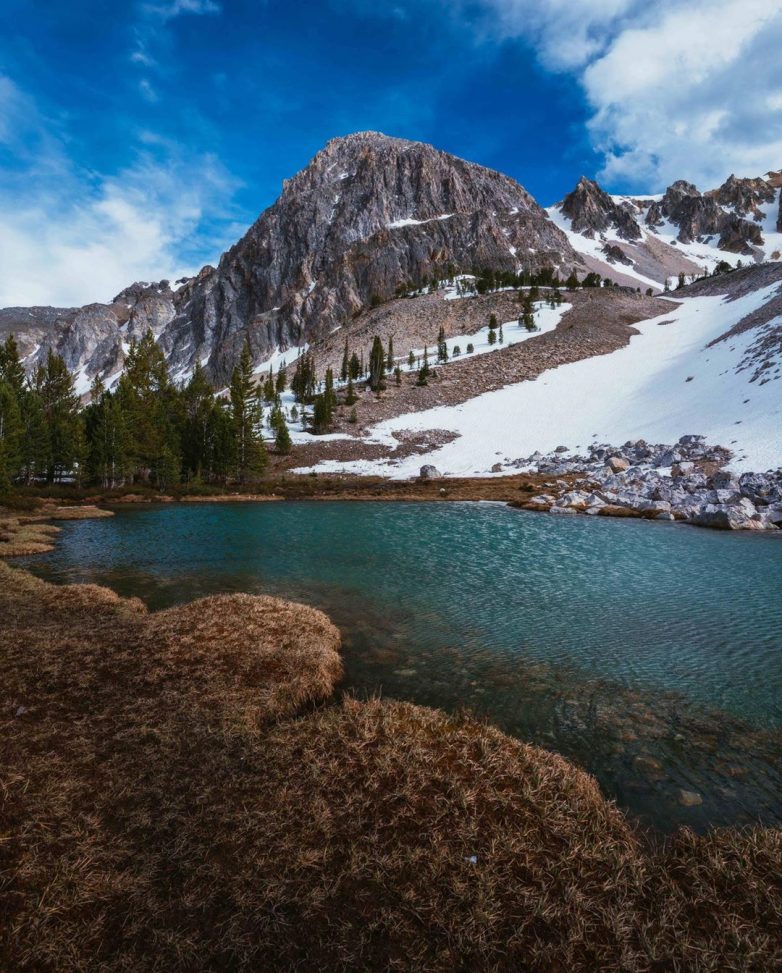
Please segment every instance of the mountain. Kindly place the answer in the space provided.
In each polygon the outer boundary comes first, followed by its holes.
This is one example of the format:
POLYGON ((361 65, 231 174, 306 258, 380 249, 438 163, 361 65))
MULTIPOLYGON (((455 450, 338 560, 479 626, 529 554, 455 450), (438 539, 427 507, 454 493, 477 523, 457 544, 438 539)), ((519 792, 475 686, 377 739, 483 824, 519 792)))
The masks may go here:
POLYGON ((118 377, 130 342, 151 328, 166 355, 173 377, 182 382, 199 362, 216 385, 226 384, 246 337, 260 369, 281 351, 321 343, 339 328, 351 333, 371 308, 424 281, 482 268, 517 271, 552 267, 566 277, 574 267, 582 276, 592 269, 624 286, 660 289, 667 278, 714 268, 718 261, 778 259, 782 244, 781 172, 756 180, 730 178, 720 189, 702 194, 691 184, 677 181, 660 197, 615 197, 585 177, 561 203, 546 212, 515 180, 427 145, 367 131, 330 141, 302 171, 284 183, 280 197, 221 258, 216 267, 206 266, 190 280, 132 284, 107 304, 96 303, 80 308, 11 308, 0 311, 0 334, 15 332, 29 370, 53 347, 76 376, 78 392, 85 395, 95 374, 111 385, 118 377))
POLYGON ((730 264, 779 260, 782 255, 782 172, 769 172, 764 178, 741 179, 732 174, 720 188, 704 192, 686 181, 676 181, 660 196, 631 197, 609 195, 594 181, 582 177, 573 192, 547 211, 590 269, 623 283, 656 287, 667 279, 680 273, 687 275, 711 271, 723 260, 730 264))
POLYGON ((566 238, 527 191, 510 178, 422 144, 368 132, 331 140, 306 168, 284 184, 281 196, 219 261, 173 290, 167 282, 133 285, 106 305, 93 305, 80 309, 13 309, 0 313, 0 330, 20 330, 25 354, 32 365, 52 345, 79 375, 81 392, 94 374, 116 375, 129 340, 150 326, 167 355, 174 377, 184 378, 199 360, 218 384, 226 381, 247 335, 256 361, 268 358, 276 349, 307 344, 352 320, 365 309, 426 278, 479 267, 515 270, 522 258, 527 268, 584 266, 566 238))

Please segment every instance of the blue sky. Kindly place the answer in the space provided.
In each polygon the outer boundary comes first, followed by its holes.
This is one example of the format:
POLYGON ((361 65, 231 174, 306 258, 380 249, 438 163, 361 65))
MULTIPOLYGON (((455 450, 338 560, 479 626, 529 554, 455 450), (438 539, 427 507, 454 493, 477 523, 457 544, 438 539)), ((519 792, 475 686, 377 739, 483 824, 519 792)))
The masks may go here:
POLYGON ((722 179, 734 168, 754 174, 782 165, 781 3, 776 0, 660 0, 597 0, 581 6, 570 0, 320 0, 142 0, 110 3, 91 0, 3 0, 0 12, 0 254, 5 268, 0 303, 73 303, 106 298, 133 279, 191 272, 219 255, 279 193, 281 181, 300 169, 330 137, 368 128, 423 141, 513 175, 545 205, 562 197, 582 173, 599 177, 613 191, 657 190, 673 178, 722 179), (767 102, 750 112, 745 103, 761 90, 767 102), (708 47, 692 39, 707 26, 708 47), (740 69, 753 54, 754 72, 740 69))

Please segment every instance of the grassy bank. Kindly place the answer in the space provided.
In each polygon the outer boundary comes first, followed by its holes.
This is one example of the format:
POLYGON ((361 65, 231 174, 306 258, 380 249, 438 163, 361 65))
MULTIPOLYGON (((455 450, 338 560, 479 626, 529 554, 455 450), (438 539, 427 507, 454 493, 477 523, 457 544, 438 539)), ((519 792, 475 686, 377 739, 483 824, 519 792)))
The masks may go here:
POLYGON ((267 598, 223 595, 159 613, 96 586, 55 587, 0 562, 0 801, 0 970, 533 970, 538 971, 771 970, 782 961, 782 840, 778 831, 716 832, 702 839, 684 832, 663 853, 649 853, 618 810, 602 797, 594 781, 558 756, 522 744, 481 723, 406 704, 334 698, 341 672, 338 632, 319 611, 267 598))
MULTIPOLYGON (((301 475, 281 473, 244 487, 236 485, 228 487, 180 486, 166 493, 134 485, 108 490, 70 485, 29 488, 15 488, 12 495, 15 506, 30 510, 42 503, 63 505, 195 501, 251 501, 273 499, 484 500, 524 502, 553 482, 550 475, 533 473, 503 476, 394 481, 377 476, 331 475, 301 475)), ((564 476, 556 478, 569 483, 574 477, 564 476)))

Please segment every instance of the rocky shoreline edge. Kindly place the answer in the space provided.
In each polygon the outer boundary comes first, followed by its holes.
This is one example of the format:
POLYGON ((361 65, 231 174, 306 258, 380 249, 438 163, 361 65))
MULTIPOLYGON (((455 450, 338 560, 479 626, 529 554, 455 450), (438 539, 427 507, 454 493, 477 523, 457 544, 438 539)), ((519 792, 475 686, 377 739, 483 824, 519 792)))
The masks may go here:
POLYGON ((512 501, 511 506, 558 515, 633 517, 667 521, 682 521, 696 526, 728 530, 776 531, 782 528, 782 468, 773 471, 736 473, 724 468, 732 458, 731 452, 723 446, 707 446, 704 436, 684 435, 674 445, 650 444, 643 440, 629 441, 619 448, 608 444, 593 445, 585 455, 570 454, 564 446, 547 455, 537 453, 516 463, 520 468, 554 478, 545 483, 542 491, 527 499, 512 501))

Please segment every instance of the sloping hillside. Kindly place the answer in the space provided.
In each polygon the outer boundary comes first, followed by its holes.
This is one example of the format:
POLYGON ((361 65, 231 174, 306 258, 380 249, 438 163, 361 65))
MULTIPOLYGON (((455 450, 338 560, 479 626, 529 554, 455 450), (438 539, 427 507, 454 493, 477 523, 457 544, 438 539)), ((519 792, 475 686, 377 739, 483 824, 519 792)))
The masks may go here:
MULTIPOLYGON (((782 462, 782 265, 775 264, 739 271, 703 282, 656 301, 652 315, 636 321, 625 339, 593 349, 591 355, 554 359, 537 373, 483 390, 473 382, 465 382, 466 393, 434 408, 397 414, 370 427, 362 441, 379 452, 372 460, 327 460, 315 466, 317 470, 385 474, 398 479, 417 475, 423 461, 434 464, 442 474, 458 476, 506 472, 519 468, 535 451, 548 452, 561 445, 574 452, 596 443, 620 444, 632 438, 671 444, 684 434, 704 435, 709 443, 730 448, 732 469, 764 471, 782 462), (447 441, 423 455, 400 450, 400 443, 432 430, 439 431, 447 441)), ((574 309, 564 315, 555 334, 580 333, 579 317, 574 309)), ((458 379, 463 363, 441 366, 440 375, 458 379)), ((537 340, 540 352, 555 336, 541 336, 524 347, 530 355, 537 340)), ((507 359, 521 352, 512 348, 493 353, 507 359)), ((598 292, 606 302, 622 296, 609 290, 598 292)))

